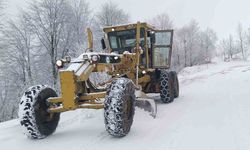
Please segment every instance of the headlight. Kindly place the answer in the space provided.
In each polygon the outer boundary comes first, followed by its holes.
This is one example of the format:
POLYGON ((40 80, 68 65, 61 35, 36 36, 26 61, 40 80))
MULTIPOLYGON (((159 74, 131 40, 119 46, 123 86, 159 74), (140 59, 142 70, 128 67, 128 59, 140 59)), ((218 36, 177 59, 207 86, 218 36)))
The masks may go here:
POLYGON ((146 74, 146 71, 144 70, 143 69, 142 74, 146 74))
POLYGON ((62 60, 58 60, 56 61, 56 65, 58 68, 62 68, 63 66, 63 61, 62 60))
POLYGON ((108 55, 106 58, 106 63, 110 63, 110 57, 108 55))
POLYGON ((93 62, 97 62, 99 58, 98 55, 93 55, 91 58, 91 59, 93 62))

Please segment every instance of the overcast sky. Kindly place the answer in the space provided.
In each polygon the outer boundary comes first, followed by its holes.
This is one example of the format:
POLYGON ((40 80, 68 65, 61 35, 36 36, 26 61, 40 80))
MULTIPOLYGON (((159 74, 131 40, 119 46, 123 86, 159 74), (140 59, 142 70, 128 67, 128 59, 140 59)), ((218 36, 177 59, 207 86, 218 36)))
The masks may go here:
MULTIPOLYGON (((196 19, 199 23, 201 28, 211 27, 215 30, 220 38, 227 37, 229 33, 234 33, 239 22, 241 22, 246 29, 250 27, 250 0, 112 0, 115 2, 123 9, 130 14, 132 22, 143 21, 163 12, 167 12, 174 22, 174 26, 178 27, 182 26, 188 23, 192 19, 196 19)), ((18 12, 19 8, 25 7, 25 2, 30 0, 5 0, 7 3, 7 7, 9 12, 13 17, 18 12)), ((98 11, 102 3, 109 0, 87 0, 91 5, 91 6, 94 11, 98 11)))

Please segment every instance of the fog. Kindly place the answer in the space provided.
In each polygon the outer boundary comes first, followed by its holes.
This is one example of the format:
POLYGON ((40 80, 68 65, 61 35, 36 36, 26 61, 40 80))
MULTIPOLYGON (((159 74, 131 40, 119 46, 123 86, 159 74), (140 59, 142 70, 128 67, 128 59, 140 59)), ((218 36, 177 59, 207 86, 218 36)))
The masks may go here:
MULTIPOLYGON (((249 7, 250 5, 250 1, 246 0, 183 0, 123 0, 113 0, 123 9, 130 14, 132 22, 140 21, 144 21, 160 13, 164 12, 168 13, 174 22, 174 26, 178 27, 182 26, 187 23, 192 19, 197 20, 200 24, 201 28, 211 27, 215 30, 220 38, 227 37, 229 33, 235 32, 238 23, 241 22, 245 28, 250 27, 250 11, 249 7)), ((20 9, 25 7, 25 3, 29 2, 31 0, 4 0, 7 2, 7 6, 8 14, 14 16, 17 14, 20 9)), ((98 11, 102 3, 110 0, 88 0, 91 6, 94 11, 98 11)))

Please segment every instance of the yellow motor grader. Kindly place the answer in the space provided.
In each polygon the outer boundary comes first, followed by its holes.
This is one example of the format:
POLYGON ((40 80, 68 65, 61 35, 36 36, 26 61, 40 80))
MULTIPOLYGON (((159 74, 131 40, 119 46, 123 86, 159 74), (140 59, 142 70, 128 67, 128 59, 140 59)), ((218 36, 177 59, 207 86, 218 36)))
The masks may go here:
POLYGON ((115 137, 122 137, 129 133, 132 124, 136 106, 150 112, 150 116, 156 117, 156 105, 154 99, 148 97, 146 93, 160 93, 162 103, 171 103, 179 94, 179 88, 177 74, 173 71, 169 71, 171 60, 173 36, 173 30, 158 30, 154 27, 146 23, 138 23, 103 28, 104 33, 104 37, 101 41, 103 52, 97 52, 93 50, 93 45, 92 32, 88 28, 88 41, 89 45, 87 51, 76 58, 67 57, 55 63, 60 68, 59 72, 61 91, 60 96, 51 88, 45 85, 39 85, 31 87, 23 94, 19 107, 19 113, 20 123, 28 137, 34 139, 39 139, 44 138, 51 134, 55 131, 59 121, 60 113, 77 109, 104 109, 104 113, 105 127, 109 134, 115 137), (106 72, 111 78, 107 81, 97 84, 90 80, 91 73, 106 72))

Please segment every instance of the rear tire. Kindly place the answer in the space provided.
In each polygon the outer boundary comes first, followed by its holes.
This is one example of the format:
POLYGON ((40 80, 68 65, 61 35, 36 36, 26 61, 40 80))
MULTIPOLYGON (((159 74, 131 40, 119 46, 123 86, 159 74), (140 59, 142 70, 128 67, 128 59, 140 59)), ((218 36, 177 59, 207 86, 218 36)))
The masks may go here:
POLYGON ((179 83, 177 73, 175 71, 171 71, 170 73, 172 77, 174 80, 174 98, 175 98, 179 97, 179 83))
POLYGON ((29 88, 24 94, 21 99, 21 101, 19 105, 19 115, 20 123, 22 127, 24 132, 29 138, 34 139, 41 139, 46 137, 51 134, 55 131, 59 121, 60 117, 60 113, 48 113, 47 108, 48 110, 49 106, 47 102, 47 99, 51 97, 57 97, 57 95, 55 91, 48 87, 44 85, 37 85, 39 86, 34 86, 29 88))
POLYGON ((169 103, 173 102, 174 98, 174 78, 172 74, 172 73, 165 71, 167 70, 162 70, 160 76, 160 93, 161 101, 164 103, 169 103))
POLYGON ((128 134, 132 125, 135 109, 135 88, 132 80, 125 78, 120 78, 118 79, 113 81, 109 89, 108 89, 104 104, 104 109, 105 127, 109 134, 115 137, 122 137, 128 134))

